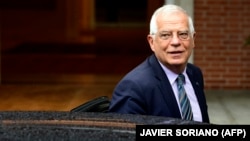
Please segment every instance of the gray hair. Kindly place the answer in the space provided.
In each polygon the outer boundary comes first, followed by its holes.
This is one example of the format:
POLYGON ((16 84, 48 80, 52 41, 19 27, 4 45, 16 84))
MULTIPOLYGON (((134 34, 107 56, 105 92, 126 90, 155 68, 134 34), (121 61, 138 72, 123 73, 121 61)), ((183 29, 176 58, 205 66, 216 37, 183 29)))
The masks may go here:
POLYGON ((190 17, 184 9, 176 5, 168 4, 169 5, 164 5, 156 10, 153 14, 150 21, 150 34, 152 35, 156 33, 157 31, 157 18, 159 14, 164 12, 165 13, 172 13, 178 11, 185 13, 188 17, 189 31, 190 29, 191 34, 193 34, 195 32, 192 18, 190 17))

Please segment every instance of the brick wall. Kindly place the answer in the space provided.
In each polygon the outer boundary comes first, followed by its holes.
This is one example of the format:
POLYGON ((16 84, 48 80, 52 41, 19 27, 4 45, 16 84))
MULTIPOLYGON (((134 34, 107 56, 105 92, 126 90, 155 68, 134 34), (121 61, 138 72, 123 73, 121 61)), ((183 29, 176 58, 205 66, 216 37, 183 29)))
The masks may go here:
POLYGON ((250 89, 250 45, 243 47, 246 38, 250 35, 250 0, 194 0, 194 12, 196 32, 196 47, 194 53, 194 63, 202 68, 204 75, 205 85, 206 89, 250 89))

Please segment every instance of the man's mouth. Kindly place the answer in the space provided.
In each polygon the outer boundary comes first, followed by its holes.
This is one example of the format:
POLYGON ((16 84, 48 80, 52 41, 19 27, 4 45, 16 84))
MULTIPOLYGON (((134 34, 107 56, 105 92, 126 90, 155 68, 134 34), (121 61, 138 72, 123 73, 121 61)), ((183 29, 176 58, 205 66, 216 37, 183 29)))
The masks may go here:
POLYGON ((183 52, 181 51, 173 51, 168 53, 172 54, 181 54, 183 52))

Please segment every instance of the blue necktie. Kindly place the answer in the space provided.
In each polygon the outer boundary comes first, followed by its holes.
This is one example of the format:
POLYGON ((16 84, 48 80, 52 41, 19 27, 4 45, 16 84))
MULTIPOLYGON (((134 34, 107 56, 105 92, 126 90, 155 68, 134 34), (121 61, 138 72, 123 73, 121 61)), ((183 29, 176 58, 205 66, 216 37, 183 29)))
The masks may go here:
POLYGON ((178 92, 179 100, 182 112, 182 119, 187 120, 192 120, 193 118, 192 110, 191 107, 190 102, 186 94, 183 83, 185 82, 185 76, 183 74, 179 74, 178 78, 177 79, 177 84, 178 92))

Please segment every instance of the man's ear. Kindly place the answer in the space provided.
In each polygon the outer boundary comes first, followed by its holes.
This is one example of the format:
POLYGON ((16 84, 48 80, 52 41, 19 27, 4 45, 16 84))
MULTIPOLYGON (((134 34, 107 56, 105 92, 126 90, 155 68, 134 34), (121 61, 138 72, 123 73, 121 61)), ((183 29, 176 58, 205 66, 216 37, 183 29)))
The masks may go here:
POLYGON ((154 40, 153 37, 154 39, 153 35, 148 35, 147 38, 147 40, 149 44, 152 51, 156 50, 154 49, 154 45, 153 44, 154 40))
POLYGON ((193 36, 193 49, 195 46, 195 41, 196 33, 194 31, 193 36))

